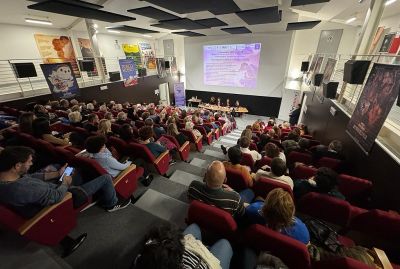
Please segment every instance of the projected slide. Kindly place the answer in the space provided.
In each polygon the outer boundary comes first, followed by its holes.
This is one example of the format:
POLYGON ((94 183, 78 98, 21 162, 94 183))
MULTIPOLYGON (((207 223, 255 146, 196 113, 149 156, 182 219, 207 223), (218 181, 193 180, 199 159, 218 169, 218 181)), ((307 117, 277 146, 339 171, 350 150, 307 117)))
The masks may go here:
POLYGON ((208 45, 203 47, 204 65, 204 85, 227 86, 251 88, 256 88, 260 54, 261 50, 261 43, 255 43, 251 44, 238 44, 216 45, 208 45))

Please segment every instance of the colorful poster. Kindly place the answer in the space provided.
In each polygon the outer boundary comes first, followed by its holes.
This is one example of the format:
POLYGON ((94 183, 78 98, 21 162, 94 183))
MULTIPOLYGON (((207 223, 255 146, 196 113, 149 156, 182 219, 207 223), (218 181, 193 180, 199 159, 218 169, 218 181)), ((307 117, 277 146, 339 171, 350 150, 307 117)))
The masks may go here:
POLYGON ((175 102, 175 106, 181 107, 182 106, 186 106, 186 100, 184 84, 185 83, 181 82, 179 83, 174 83, 174 92, 175 102))
POLYGON ((379 51, 380 52, 388 52, 389 49, 392 43, 394 36, 395 38, 395 33, 390 33, 386 35, 385 36, 383 42, 379 51))
POLYGON ((178 72, 177 67, 176 57, 171 57, 170 64, 171 74, 174 76, 176 76, 178 72))
POLYGON ((138 83, 137 78, 137 72, 135 63, 133 59, 120 59, 119 62, 120 67, 122 76, 124 82, 124 86, 126 87, 135 85, 138 83))
POLYGON ((78 37, 78 41, 82 55, 83 58, 94 58, 94 53, 92 49, 91 44, 89 39, 79 38, 78 37))
POLYGON ((139 46, 136 44, 122 44, 122 48, 125 54, 127 59, 133 59, 137 68, 141 68, 142 67, 140 51, 139 46))
POLYGON ((159 78, 164 78, 168 75, 166 73, 165 62, 164 58, 156 58, 157 70, 157 71, 159 78))
POLYGON ((42 58, 44 63, 63 63, 70 62, 76 78, 81 76, 79 70, 71 40, 68 36, 57 36, 38 34, 34 35, 39 52, 42 58))
POLYGON ((55 63, 51 64, 42 64, 40 65, 47 83, 53 95, 58 98, 71 98, 79 95, 79 87, 73 72, 72 69, 71 63, 55 63))
POLYGON ((388 53, 391 53, 396 54, 400 45, 400 33, 396 33, 396 34, 393 40, 392 41, 391 45, 388 51, 388 53))
POLYGON ((326 83, 330 81, 331 77, 333 74, 335 69, 336 63, 337 61, 335 59, 329 58, 328 59, 324 70, 323 81, 324 82, 326 83))
POLYGON ((367 153, 371 150, 373 144, 391 109, 398 95, 400 87, 400 66, 380 64, 374 64, 359 100, 347 127, 347 132, 362 149, 367 153))
POLYGON ((384 27, 378 27, 377 31, 372 42, 370 47, 369 50, 368 54, 373 54, 376 48, 376 47, 381 39, 382 36, 384 31, 384 27))
POLYGON ((155 70, 156 68, 156 62, 155 53, 151 46, 151 44, 142 42, 141 42, 137 44, 139 44, 142 60, 143 66, 144 66, 148 69, 155 70))

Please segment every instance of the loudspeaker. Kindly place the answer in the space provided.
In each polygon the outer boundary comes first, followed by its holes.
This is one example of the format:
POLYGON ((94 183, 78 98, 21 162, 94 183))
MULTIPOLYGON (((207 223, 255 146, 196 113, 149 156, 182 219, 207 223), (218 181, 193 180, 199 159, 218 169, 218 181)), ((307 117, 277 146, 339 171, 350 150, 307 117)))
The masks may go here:
POLYGON ((340 82, 329 82, 327 83, 323 83, 323 96, 330 99, 335 99, 336 97, 337 90, 339 83, 340 82))
POLYGON ((301 71, 303 72, 307 72, 309 68, 309 63, 310 65, 309 61, 304 61, 303 63, 302 61, 301 67, 301 71))
POLYGON ((138 71, 138 75, 139 77, 143 77, 147 75, 147 69, 145 68, 139 68, 138 71))
POLYGON ((116 72, 109 72, 110 81, 112 82, 121 80, 120 72, 118 71, 114 71, 116 72))
POLYGON ((350 60, 345 63, 343 81, 344 81, 350 84, 363 84, 366 75, 371 61, 362 61, 350 60))
POLYGON ((170 68, 170 61, 165 61, 165 68, 168 69, 170 68))
POLYGON ((96 71, 95 70, 95 64, 94 60, 80 60, 79 63, 81 71, 92 72, 96 71))
POLYGON ((13 68, 16 74, 17 78, 38 77, 37 76, 37 75, 35 67, 33 63, 31 62, 27 63, 12 63, 13 68))
POLYGON ((314 79, 313 84, 315 86, 320 86, 322 82, 323 76, 325 74, 321 73, 318 73, 314 75, 314 79))

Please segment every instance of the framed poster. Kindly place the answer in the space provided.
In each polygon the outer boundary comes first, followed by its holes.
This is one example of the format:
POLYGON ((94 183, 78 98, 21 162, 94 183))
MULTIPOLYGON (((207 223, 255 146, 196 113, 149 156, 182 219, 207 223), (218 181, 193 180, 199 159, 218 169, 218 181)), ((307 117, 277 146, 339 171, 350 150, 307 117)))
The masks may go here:
POLYGON ((388 51, 388 53, 396 54, 398 51, 400 44, 400 33, 396 33, 395 37, 393 39, 390 47, 388 51))
POLYGON ((400 66, 395 65, 377 64, 375 63, 373 67, 350 120, 347 127, 347 132, 366 154, 370 151, 375 140, 387 117, 399 93, 400 87, 400 66))
POLYGON ((384 27, 378 27, 377 32, 376 32, 373 40, 369 49, 368 55, 374 53, 378 44, 381 39, 382 36, 384 32, 384 27))
POLYGON ((135 44, 122 44, 122 48, 126 56, 126 58, 133 59, 137 68, 142 67, 140 49, 139 50, 139 45, 135 44))
POLYGON ((395 36, 395 33, 388 33, 390 34, 386 34, 383 40, 383 42, 379 51, 380 52, 388 52, 393 40, 395 36))
POLYGON ((178 83, 174 83, 174 90, 175 106, 182 107, 182 106, 186 106, 186 100, 184 84, 185 83, 182 82, 178 83))
POLYGON ((337 60, 330 58, 329 57, 325 66, 323 78, 323 82, 329 82, 334 72, 337 60))
POLYGON ((137 76, 137 72, 135 63, 133 59, 120 59, 119 62, 120 67, 122 76, 124 82, 124 86, 126 87, 135 85, 138 83, 137 76))
POLYGON ((71 63, 55 63, 51 64, 42 64, 40 65, 47 83, 53 95, 57 98, 71 98, 79 95, 79 87, 73 72, 72 68, 71 63))
POLYGON ((142 63, 147 69, 154 70, 156 69, 156 62, 155 53, 153 49, 152 48, 151 44, 143 42, 140 42, 139 45, 142 59, 142 63))
POLYGON ((66 36, 58 36, 39 34, 35 34, 34 36, 40 54, 43 59, 44 63, 67 63, 67 62, 71 63, 72 69, 76 77, 81 77, 80 73, 76 59, 75 53, 73 47, 70 37, 66 36))

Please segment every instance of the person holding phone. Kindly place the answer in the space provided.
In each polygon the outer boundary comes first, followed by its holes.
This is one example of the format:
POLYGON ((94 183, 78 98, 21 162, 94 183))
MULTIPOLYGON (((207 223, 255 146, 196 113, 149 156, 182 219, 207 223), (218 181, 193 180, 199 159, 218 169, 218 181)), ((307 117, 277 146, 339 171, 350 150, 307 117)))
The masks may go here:
POLYGON ((37 214, 44 207, 59 203, 65 196, 68 191, 73 194, 74 207, 76 208, 84 204, 89 196, 99 192, 99 204, 105 209, 110 212, 118 210, 127 207, 130 203, 130 199, 126 200, 119 200, 114 189, 111 175, 103 175, 91 180, 84 184, 79 186, 73 186, 73 176, 71 169, 64 174, 68 165, 66 164, 56 171, 48 172, 39 172, 28 174, 28 172, 33 163, 34 150, 28 147, 18 146, 9 146, 0 152, 0 203, 4 204, 11 208, 25 218, 30 218, 37 214), (56 181, 61 177, 59 184, 52 183, 53 179, 56 181))

